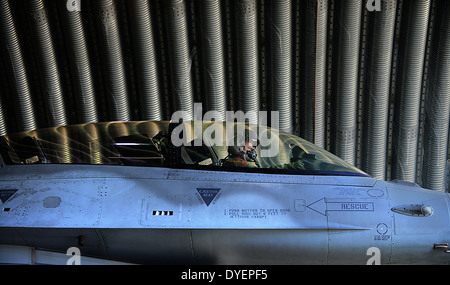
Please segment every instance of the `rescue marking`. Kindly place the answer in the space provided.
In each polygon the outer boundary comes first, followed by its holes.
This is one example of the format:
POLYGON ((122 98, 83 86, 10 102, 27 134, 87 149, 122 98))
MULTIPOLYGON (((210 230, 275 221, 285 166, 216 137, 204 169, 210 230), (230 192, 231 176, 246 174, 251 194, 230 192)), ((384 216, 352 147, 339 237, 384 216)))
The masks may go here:
POLYGON ((2 189, 4 190, 0 190, 0 200, 4 203, 13 195, 19 190, 17 189, 2 189))
POLYGON ((196 188, 198 192, 198 193, 206 205, 209 206, 211 203, 216 197, 216 196, 220 190, 220 188, 196 188))
POLYGON ((322 215, 326 216, 329 211, 370 211, 370 212, 374 211, 374 206, 373 202, 354 202, 332 201, 327 201, 324 197, 306 206, 308 208, 322 215))
POLYGON ((373 211, 374 207, 372 202, 327 202, 327 211, 373 211))

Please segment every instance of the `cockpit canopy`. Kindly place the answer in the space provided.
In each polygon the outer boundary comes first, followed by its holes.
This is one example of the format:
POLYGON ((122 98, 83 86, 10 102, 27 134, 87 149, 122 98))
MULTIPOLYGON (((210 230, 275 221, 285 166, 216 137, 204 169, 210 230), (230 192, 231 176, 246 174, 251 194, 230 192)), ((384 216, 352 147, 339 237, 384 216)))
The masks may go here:
POLYGON ((363 172, 352 166, 336 156, 297 136, 281 131, 263 126, 232 122, 216 122, 186 121, 178 123, 171 123, 167 121, 131 121, 129 122, 107 122, 82 124, 48 128, 6 135, 0 138, 0 153, 4 163, 8 165, 47 164, 91 164, 204 169, 214 170, 271 173, 369 176, 363 172))

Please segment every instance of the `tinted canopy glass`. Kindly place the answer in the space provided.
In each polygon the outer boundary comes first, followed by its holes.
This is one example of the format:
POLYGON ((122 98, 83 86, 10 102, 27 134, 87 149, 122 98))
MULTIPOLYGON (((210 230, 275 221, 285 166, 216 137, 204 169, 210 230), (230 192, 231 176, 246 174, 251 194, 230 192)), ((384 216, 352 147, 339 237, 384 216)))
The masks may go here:
POLYGON ((0 138, 0 149, 3 160, 6 164, 87 164, 164 167, 204 168, 214 170, 227 170, 249 172, 305 174, 354 175, 361 176, 366 174, 334 155, 297 136, 263 126, 229 122, 214 122, 186 121, 180 124, 171 124, 167 121, 156 122, 138 121, 136 122, 110 122, 83 124, 49 128, 7 135, 0 138))

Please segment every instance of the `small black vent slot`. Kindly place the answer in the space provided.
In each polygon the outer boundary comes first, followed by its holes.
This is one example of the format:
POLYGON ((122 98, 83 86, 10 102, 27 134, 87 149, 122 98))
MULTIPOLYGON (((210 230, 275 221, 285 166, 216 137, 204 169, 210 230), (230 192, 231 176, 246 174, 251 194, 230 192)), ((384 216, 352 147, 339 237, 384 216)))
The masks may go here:
POLYGON ((152 212, 153 216, 171 216, 173 215, 173 211, 167 211, 155 210, 152 212))

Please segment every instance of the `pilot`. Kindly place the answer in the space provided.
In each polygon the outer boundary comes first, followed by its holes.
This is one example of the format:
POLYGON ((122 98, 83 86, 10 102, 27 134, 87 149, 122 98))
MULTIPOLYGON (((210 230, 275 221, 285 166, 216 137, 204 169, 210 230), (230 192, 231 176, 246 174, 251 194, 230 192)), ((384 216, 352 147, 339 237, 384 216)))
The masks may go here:
POLYGON ((168 155, 168 136, 162 131, 159 132, 159 133, 152 138, 152 142, 153 142, 158 151, 160 151, 163 156, 163 157, 167 159, 168 155))
POLYGON ((258 160, 256 151, 253 147, 253 142, 247 141, 243 147, 231 146, 228 147, 228 155, 223 161, 223 166, 228 167, 240 167, 255 168, 259 168, 260 164, 258 160))

